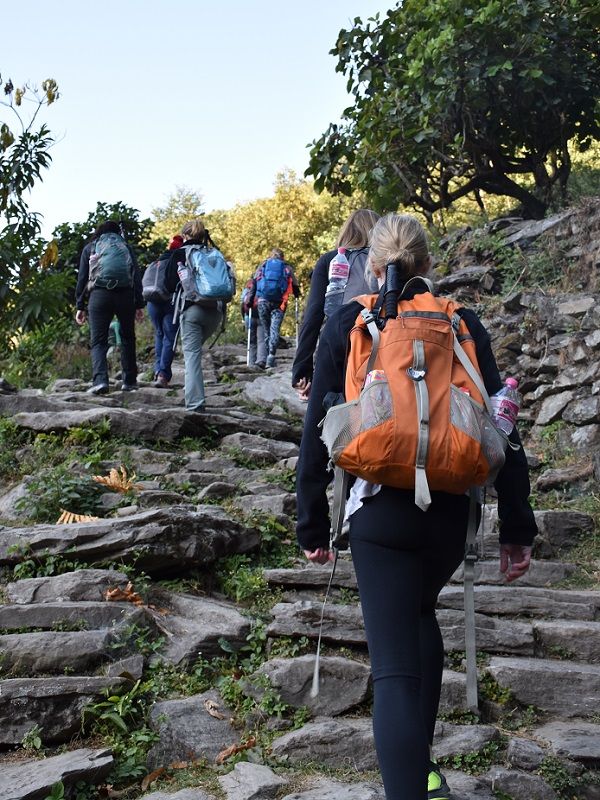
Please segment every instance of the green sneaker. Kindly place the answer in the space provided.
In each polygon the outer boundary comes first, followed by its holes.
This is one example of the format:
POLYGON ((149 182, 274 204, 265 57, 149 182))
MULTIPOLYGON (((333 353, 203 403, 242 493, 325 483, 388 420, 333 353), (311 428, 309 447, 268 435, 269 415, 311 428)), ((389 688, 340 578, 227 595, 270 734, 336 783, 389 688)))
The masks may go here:
POLYGON ((449 787, 437 764, 431 762, 429 775, 428 776, 428 800, 452 800, 449 787))

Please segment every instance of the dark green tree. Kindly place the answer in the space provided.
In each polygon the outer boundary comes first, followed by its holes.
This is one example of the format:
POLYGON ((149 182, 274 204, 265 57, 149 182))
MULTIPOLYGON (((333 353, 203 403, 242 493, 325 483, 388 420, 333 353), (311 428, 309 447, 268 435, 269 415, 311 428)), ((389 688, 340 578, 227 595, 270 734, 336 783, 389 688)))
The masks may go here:
POLYGON ((92 236, 98 224, 110 220, 115 220, 120 224, 123 236, 134 252, 141 266, 148 263, 157 257, 165 248, 165 240, 150 241, 154 223, 150 218, 140 219, 140 211, 121 202, 111 204, 98 202, 95 210, 89 213, 84 222, 62 223, 53 230, 53 235, 58 247, 58 258, 56 268, 61 271, 77 272, 81 251, 92 236))
POLYGON ((3 82, 0 76, 3 95, 0 105, 0 230, 0 346, 6 350, 13 345, 16 333, 40 327, 57 313, 68 279, 49 270, 55 255, 54 247, 48 248, 40 236, 40 216, 28 208, 28 194, 50 164, 51 158, 49 151, 54 141, 46 124, 36 127, 38 114, 43 107, 51 105, 59 96, 56 82, 51 79, 43 81, 41 91, 29 85, 17 88, 10 79, 3 82))
POLYGON ((526 216, 540 218, 557 193, 565 196, 571 165, 568 142, 583 151, 600 135, 600 5, 593 0, 404 0, 381 20, 378 15, 364 23, 357 17, 351 30, 342 30, 332 53, 338 57, 337 71, 345 74, 354 104, 344 111, 341 125, 333 124, 312 146, 307 174, 315 177, 316 188, 348 193, 353 189, 364 190, 372 204, 380 210, 396 210, 401 203, 418 206, 430 219, 434 211, 447 208, 456 200, 470 193, 481 203, 480 192, 515 197, 526 216))

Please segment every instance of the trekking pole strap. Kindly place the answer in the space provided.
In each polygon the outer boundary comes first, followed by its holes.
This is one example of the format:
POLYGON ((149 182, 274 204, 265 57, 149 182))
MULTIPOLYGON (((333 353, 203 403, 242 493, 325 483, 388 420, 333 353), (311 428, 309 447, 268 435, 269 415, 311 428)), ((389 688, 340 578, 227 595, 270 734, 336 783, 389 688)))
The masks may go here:
POLYGON ((349 476, 347 472, 339 467, 335 467, 334 474, 334 481, 332 507, 331 522, 330 544, 332 548, 338 548, 343 535, 346 500, 348 486, 349 476))
POLYGON ((474 590, 475 566, 478 556, 476 544, 477 526, 477 503, 478 499, 477 490, 470 490, 470 498, 469 515, 465 548, 463 585, 464 583, 465 637, 466 667, 466 684, 467 706, 470 711, 478 714, 478 697, 476 651, 476 640, 474 590))

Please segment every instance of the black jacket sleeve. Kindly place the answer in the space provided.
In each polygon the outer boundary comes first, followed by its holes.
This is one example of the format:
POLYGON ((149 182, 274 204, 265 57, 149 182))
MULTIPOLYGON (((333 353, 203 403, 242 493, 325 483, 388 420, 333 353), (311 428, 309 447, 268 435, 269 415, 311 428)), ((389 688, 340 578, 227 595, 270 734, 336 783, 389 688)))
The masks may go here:
POLYGON ((87 244, 82 251, 80 257, 76 290, 76 310, 85 310, 87 303, 87 286, 89 278, 89 262, 92 246, 91 244, 87 244))
POLYGON ((304 377, 311 382, 313 378, 313 359, 324 318, 324 303, 328 277, 329 263, 337 251, 330 251, 319 258, 313 270, 308 298, 299 334, 298 346, 292 368, 292 386, 304 377))
POLYGON ((313 381, 306 414, 296 475, 297 497, 297 539, 303 549, 312 550, 322 547, 328 547, 330 530, 329 511, 326 489, 334 474, 328 468, 329 457, 325 446, 320 438, 319 424, 326 414, 322 403, 329 392, 343 393, 347 338, 361 308, 357 302, 351 302, 337 310, 327 322, 321 334, 313 381))
POLYGON ((181 263, 185 264, 186 260, 186 252, 184 248, 180 248, 173 251, 169 259, 166 270, 165 283, 167 290, 172 293, 176 290, 179 283, 178 268, 178 264, 181 263))
POLYGON ((145 307, 146 303, 143 297, 143 291, 141 271, 138 264, 136 257, 132 249, 128 246, 129 251, 132 259, 132 272, 135 308, 140 309, 145 307))
MULTIPOLYGON (((296 480, 297 488, 297 538, 302 549, 313 550, 319 547, 328 547, 330 526, 326 491, 333 474, 328 468, 328 454, 320 438, 319 424, 325 415, 323 401, 328 392, 343 393, 347 339, 362 306, 352 301, 338 310, 327 322, 322 332, 300 449, 296 480)), ((537 531, 534 516, 528 500, 530 488, 527 464, 523 448, 515 451, 508 447, 505 464, 495 482, 498 498, 501 543, 530 545, 537 531)), ((464 311, 462 315, 475 342, 478 361, 487 391, 492 394, 499 390, 502 384, 487 332, 473 311, 464 311)), ((521 445, 516 427, 510 437, 513 443, 521 445)))
MULTIPOLYGON (((534 515, 528 499, 530 492, 529 469, 516 425, 509 437, 510 442, 517 446, 517 449, 507 448, 505 462, 496 479, 494 486, 498 494, 498 511, 500 526, 500 543, 531 545, 537 532, 534 515)), ((464 309, 461 315, 475 341, 478 362, 487 391, 491 395, 499 391, 503 385, 492 349, 489 334, 473 311, 464 309)))

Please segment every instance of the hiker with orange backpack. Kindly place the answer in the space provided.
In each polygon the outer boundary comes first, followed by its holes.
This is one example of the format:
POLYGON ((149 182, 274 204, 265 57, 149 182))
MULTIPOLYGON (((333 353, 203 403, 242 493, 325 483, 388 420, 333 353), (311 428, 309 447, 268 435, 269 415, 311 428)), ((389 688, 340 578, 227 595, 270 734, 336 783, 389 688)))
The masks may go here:
POLYGON ((451 796, 446 781, 430 755, 440 696, 444 651, 435 611, 438 595, 462 561, 473 506, 467 490, 493 481, 499 497, 501 568, 509 582, 527 572, 536 525, 529 502, 528 467, 516 429, 512 430, 504 457, 504 441, 483 411, 485 398, 503 387, 487 333, 475 313, 445 298, 435 298, 425 278, 430 266, 425 230, 412 216, 390 214, 378 221, 370 237, 369 266, 381 286, 379 295, 366 295, 341 307, 328 321, 321 335, 297 468, 298 541, 310 561, 320 564, 332 559, 326 490, 332 476, 328 466, 329 457, 354 481, 347 498, 346 517, 364 619, 374 687, 373 722, 375 743, 387 800, 448 800, 451 796), (321 440, 319 424, 328 411, 321 440))

